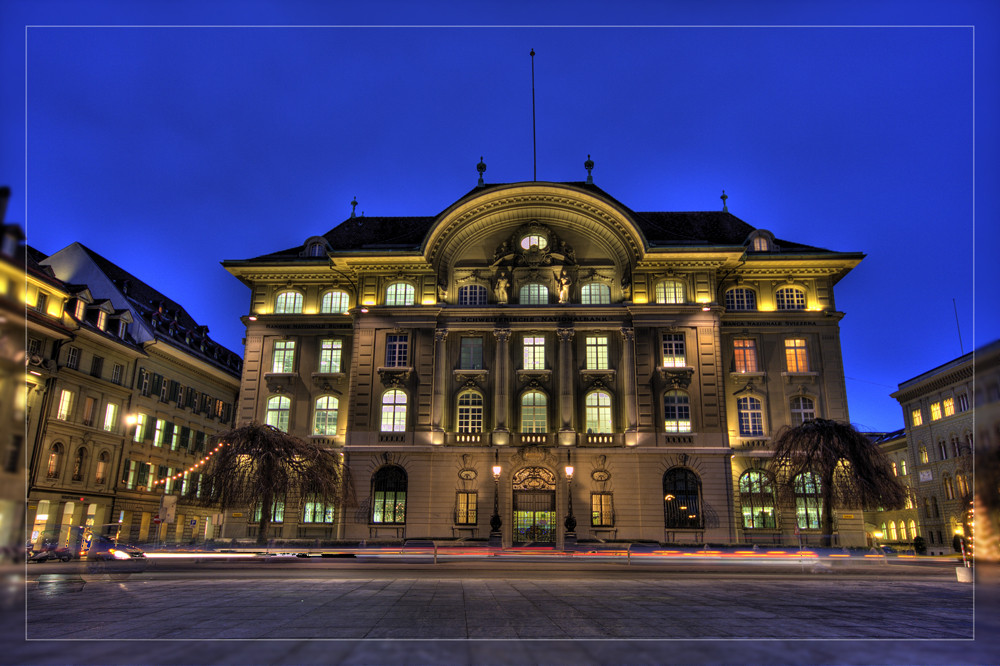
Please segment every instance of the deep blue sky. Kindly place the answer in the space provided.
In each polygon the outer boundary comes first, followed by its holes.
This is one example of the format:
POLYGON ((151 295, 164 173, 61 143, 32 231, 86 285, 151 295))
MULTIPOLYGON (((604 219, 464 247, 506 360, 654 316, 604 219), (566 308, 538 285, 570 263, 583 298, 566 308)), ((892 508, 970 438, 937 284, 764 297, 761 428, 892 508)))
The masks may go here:
POLYGON ((664 8, 658 3, 557 3, 529 12, 482 7, 449 12, 443 5, 384 4, 364 10, 314 3, 88 3, 12 1, 0 4, 0 46, 4 68, 0 178, 14 189, 7 220, 25 223, 30 243, 48 254, 78 240, 182 303, 218 340, 239 353, 249 292, 218 265, 299 244, 347 218, 354 195, 368 215, 435 215, 475 185, 478 157, 485 156, 488 183, 532 179, 530 48, 535 48, 539 180, 582 180, 588 152, 596 163, 594 182, 634 210, 715 210, 724 187, 731 213, 786 240, 869 255, 837 288, 852 422, 867 430, 890 430, 903 426, 899 405, 888 396, 899 383, 961 354, 952 299, 956 300, 965 352, 1000 336, 1000 312, 996 305, 998 231, 996 189, 1000 176, 997 3, 800 3, 712 3, 664 8), (57 25, 376 24, 506 24, 502 27, 40 27, 57 25), (780 25, 797 27, 509 27, 567 23, 590 25, 780 25), (800 27, 809 25, 952 26, 946 27, 800 27))

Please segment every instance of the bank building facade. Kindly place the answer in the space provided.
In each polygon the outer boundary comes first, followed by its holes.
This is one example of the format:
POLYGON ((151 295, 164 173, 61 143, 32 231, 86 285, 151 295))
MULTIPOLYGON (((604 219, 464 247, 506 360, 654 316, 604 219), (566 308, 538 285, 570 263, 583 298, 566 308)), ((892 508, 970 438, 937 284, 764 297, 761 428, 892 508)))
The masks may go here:
MULTIPOLYGON (((783 544, 820 539, 820 489, 804 481, 791 498, 782 496, 765 468, 773 436, 781 427, 815 417, 849 420, 834 287, 864 256, 858 252, 831 251, 780 239, 737 218, 725 209, 706 212, 636 212, 588 181, 485 184, 481 161, 479 185, 434 217, 350 217, 322 235, 305 236, 302 245, 251 259, 222 262, 251 292, 237 422, 261 421, 339 451, 351 475, 354 502, 338 510, 310 497, 287 497, 276 506, 269 538, 318 540, 491 539, 505 545, 646 539, 662 543, 783 544)), ((862 512, 838 512, 836 544, 864 545, 862 512)), ((256 536, 252 509, 227 514, 223 537, 256 536)))

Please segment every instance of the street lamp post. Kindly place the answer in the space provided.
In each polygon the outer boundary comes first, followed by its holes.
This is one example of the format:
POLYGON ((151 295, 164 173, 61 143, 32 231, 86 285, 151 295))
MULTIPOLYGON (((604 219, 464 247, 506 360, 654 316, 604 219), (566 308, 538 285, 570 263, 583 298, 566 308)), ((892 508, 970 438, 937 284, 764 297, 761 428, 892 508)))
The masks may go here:
POLYGON ((565 470, 568 483, 568 512, 564 522, 565 532, 564 540, 566 545, 575 545, 576 539, 576 535, 575 530, 577 522, 573 514, 572 493, 572 485, 574 470, 573 465, 566 465, 565 470))
POLYGON ((499 480, 502 469, 498 462, 498 452, 495 450, 495 463, 492 468, 492 472, 495 486, 494 493, 494 502, 493 513, 490 520, 491 533, 490 534, 490 547, 499 547, 502 543, 502 537, 501 533, 502 521, 499 512, 499 480))

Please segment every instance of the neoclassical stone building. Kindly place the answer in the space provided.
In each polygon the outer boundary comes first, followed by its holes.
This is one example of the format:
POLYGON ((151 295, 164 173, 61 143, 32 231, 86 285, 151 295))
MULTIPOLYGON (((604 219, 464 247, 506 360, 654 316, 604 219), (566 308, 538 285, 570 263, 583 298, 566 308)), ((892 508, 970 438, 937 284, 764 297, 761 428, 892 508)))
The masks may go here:
MULTIPOLYGON (((237 421, 263 421, 341 451, 352 478, 357 504, 339 513, 308 497, 288 497, 276 510, 272 537, 313 539, 488 538, 496 505, 503 544, 593 539, 647 539, 661 542, 776 543, 819 534, 819 490, 804 482, 798 496, 782 501, 764 468, 772 437, 782 426, 815 417, 848 419, 834 286, 864 257, 861 253, 831 251, 776 238, 723 210, 706 212, 636 212, 594 185, 588 182, 482 183, 434 217, 350 217, 322 235, 311 235, 299 246, 250 259, 222 262, 251 291, 237 421), (575 517, 575 536, 564 519, 575 517)), ((837 516, 840 544, 865 542, 861 511, 837 516)), ((252 536, 252 511, 226 515, 225 536, 252 536)))

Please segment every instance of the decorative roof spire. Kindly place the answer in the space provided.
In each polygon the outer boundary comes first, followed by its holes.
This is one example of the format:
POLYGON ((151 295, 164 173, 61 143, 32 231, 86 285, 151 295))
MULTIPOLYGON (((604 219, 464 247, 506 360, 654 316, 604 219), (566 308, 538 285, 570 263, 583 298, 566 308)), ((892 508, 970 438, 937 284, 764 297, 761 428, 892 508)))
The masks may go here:
POLYGON ((482 155, 479 162, 477 165, 477 169, 479 176, 477 187, 484 187, 485 185, 483 178, 483 175, 486 170, 486 165, 483 161, 482 155))
POLYGON ((586 184, 593 184, 592 171, 594 167, 594 163, 591 159, 591 157, 589 153, 586 162, 585 160, 584 166, 587 171, 587 177, 586 184))
POLYGON ((358 204, 356 197, 356 196, 352 199, 351 204, 352 208, 350 216, 350 218, 356 218, 355 209, 358 204))
POLYGON ((727 209, 726 201, 729 197, 725 194, 725 190, 723 188, 723 192, 720 198, 723 202, 723 207, 722 212, 728 212, 728 207, 727 209))

